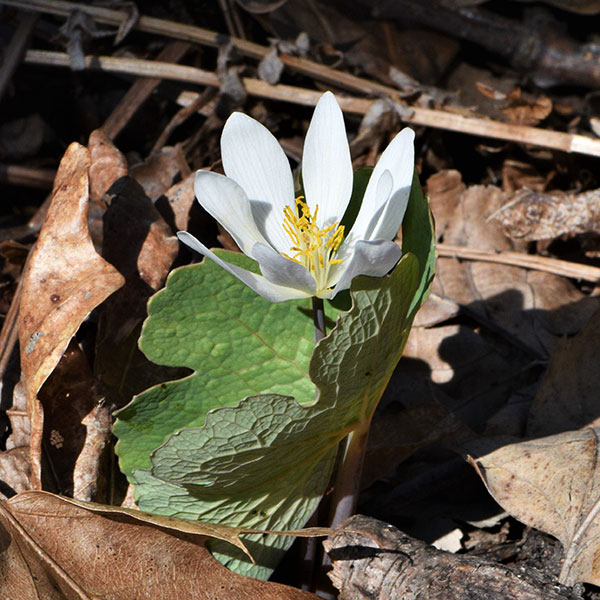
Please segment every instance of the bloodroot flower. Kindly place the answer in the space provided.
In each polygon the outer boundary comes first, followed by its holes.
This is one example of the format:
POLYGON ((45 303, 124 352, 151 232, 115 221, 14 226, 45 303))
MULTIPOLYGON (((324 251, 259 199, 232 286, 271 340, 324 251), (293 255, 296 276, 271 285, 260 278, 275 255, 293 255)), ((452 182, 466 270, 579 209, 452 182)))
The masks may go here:
POLYGON ((181 241, 218 264, 263 297, 272 302, 309 297, 332 298, 340 291, 349 288, 353 278, 359 275, 383 276, 396 264, 401 254, 400 248, 392 241, 399 229, 407 206, 414 169, 413 130, 405 129, 398 133, 383 153, 371 175, 356 220, 347 235, 340 223, 349 204, 353 186, 353 173, 342 113, 333 94, 327 91, 318 102, 305 139, 302 163, 303 196, 295 198, 293 177, 288 160, 276 139, 262 124, 242 113, 233 113, 225 124, 221 139, 222 161, 226 176, 203 170, 196 172, 195 191, 198 201, 231 235, 243 252, 258 263, 262 276, 222 260, 187 231, 177 233, 181 241))

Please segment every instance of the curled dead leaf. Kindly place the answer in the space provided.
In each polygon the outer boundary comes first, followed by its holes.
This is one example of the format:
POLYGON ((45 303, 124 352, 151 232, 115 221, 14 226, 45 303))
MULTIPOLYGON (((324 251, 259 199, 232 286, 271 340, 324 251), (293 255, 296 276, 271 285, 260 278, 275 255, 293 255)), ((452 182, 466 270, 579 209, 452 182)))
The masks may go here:
POLYGON ((38 392, 57 364, 71 339, 88 314, 123 284, 124 280, 121 274, 95 252, 89 233, 87 221, 89 192, 88 187, 89 152, 82 146, 73 142, 68 148, 60 164, 55 181, 52 199, 45 221, 23 277, 23 289, 19 317, 19 333, 22 375, 27 395, 27 408, 31 421, 31 446, 32 480, 34 487, 40 487, 40 459, 43 424, 43 411, 37 399, 38 392))
POLYGON ((44 492, 25 492, 0 505, 0 572, 9 575, 2 582, 2 593, 11 598, 47 598, 51 600, 106 598, 117 600, 130 600, 134 598, 151 598, 155 600, 197 600, 201 598, 217 598, 221 600, 315 600, 316 596, 287 586, 253 579, 230 572, 213 558, 203 544, 207 537, 217 537, 243 548, 239 538, 241 530, 147 514, 138 511, 73 501, 44 492))
POLYGON ((470 460, 494 498, 506 511, 524 523, 550 534, 559 539, 566 551, 559 581, 566 585, 574 585, 577 581, 600 585, 600 522, 597 517, 600 507, 600 480, 599 441, 600 428, 593 427, 577 431, 570 431, 529 441, 516 442, 512 439, 499 438, 475 441, 464 445, 471 456, 470 460))
POLYGON ((571 236, 591 232, 596 233, 600 232, 600 191, 596 189, 578 194, 573 194, 557 191, 550 193, 541 193, 523 188, 508 198, 506 203, 494 214, 494 219, 501 224, 507 235, 514 239, 527 241, 550 240, 565 234, 571 236))

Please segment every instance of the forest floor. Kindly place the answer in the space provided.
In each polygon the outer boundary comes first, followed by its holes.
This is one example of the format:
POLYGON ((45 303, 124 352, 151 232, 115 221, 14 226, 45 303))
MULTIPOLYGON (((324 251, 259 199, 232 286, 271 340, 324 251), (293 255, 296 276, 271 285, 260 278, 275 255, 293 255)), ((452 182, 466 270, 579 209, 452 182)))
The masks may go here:
MULTIPOLYGON (((340 598, 600 599, 600 461, 597 442, 600 431, 600 168, 600 1, 381 0, 352 2, 314 0, 126 1, 75 3, 47 0, 0 0, 0 32, 3 48, 0 76, 0 288, 3 443, 0 455, 1 539, 13 539, 19 552, 9 556, 10 543, 2 544, 3 559, 34 575, 7 579, 5 591, 43 598, 98 597, 100 580, 127 577, 135 562, 112 566, 123 575, 107 576, 105 564, 92 581, 79 577, 75 558, 105 526, 99 524, 67 541, 49 514, 81 520, 79 505, 55 505, 56 496, 26 496, 29 489, 115 506, 133 507, 132 493, 113 453, 112 414, 144 390, 187 373, 186 369, 153 365, 135 347, 150 296, 162 288, 171 270, 201 259, 177 241, 177 230, 189 230, 208 246, 237 250, 234 240, 194 201, 193 178, 197 168, 222 172, 220 140, 224 122, 235 109, 265 125, 277 138, 295 170, 301 163, 304 138, 316 103, 326 89, 334 92, 344 113, 354 170, 373 165, 394 135, 407 125, 415 131, 415 163, 434 216, 438 258, 430 297, 416 317, 406 348, 375 414, 366 451, 357 515, 324 543, 334 566, 330 575, 340 598), (111 186, 122 177, 131 183, 117 193, 111 186), (94 296, 79 293, 93 280, 94 296)), ((271 582, 248 584, 241 576, 234 591, 210 555, 203 569, 215 598, 241 597, 308 598, 297 575, 300 551, 295 544, 275 572, 271 582)), ((180 555, 173 587, 152 597, 188 597, 191 575, 180 555)), ((141 596, 142 584, 134 577, 114 598, 141 596)))

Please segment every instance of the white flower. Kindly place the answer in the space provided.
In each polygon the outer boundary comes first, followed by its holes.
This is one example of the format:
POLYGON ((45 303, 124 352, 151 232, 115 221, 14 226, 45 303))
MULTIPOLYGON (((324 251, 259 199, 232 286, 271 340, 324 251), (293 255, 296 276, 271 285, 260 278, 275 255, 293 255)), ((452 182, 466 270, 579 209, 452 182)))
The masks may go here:
POLYGON ((353 173, 342 113, 333 94, 327 91, 318 102, 306 136, 302 164, 302 174, 305 197, 295 198, 293 178, 289 163, 277 140, 263 125, 243 113, 233 113, 225 124, 221 140, 222 160, 226 176, 201 170, 195 174, 195 192, 199 202, 231 235, 243 252, 260 264, 261 276, 222 260, 187 231, 177 233, 180 240, 218 264, 266 299, 273 302, 309 297, 333 298, 339 291, 349 288, 353 278, 359 275, 383 276, 395 265, 401 254, 400 248, 392 241, 399 229, 407 206, 414 168, 413 130, 405 129, 398 133, 383 153, 372 173, 356 221, 346 237, 341 223, 352 193, 353 173))

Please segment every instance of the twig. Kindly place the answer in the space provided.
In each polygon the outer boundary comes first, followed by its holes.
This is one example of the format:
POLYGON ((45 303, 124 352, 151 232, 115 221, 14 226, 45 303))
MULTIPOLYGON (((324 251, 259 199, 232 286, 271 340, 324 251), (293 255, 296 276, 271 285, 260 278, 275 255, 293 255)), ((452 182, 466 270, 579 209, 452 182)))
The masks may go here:
POLYGON ((503 251, 497 253, 446 244, 437 244, 437 250, 439 257, 451 257, 469 260, 498 263, 551 273, 562 276, 594 282, 600 282, 600 268, 589 265, 580 264, 553 258, 534 255, 530 255, 509 251, 503 251))
MULTIPOLYGON (((442 110, 411 107, 410 115, 403 117, 404 122, 508 141, 530 144, 562 151, 600 156, 600 141, 580 135, 572 134, 526 126, 513 125, 502 122, 476 117, 467 117, 442 110)), ((85 61, 86 68, 131 74, 139 76, 156 77, 205 85, 219 87, 220 83, 215 73, 187 66, 136 59, 102 56, 86 56, 85 61)), ((244 78, 243 82, 249 95, 285 101, 303 105, 315 106, 322 93, 318 91, 279 84, 274 86, 260 80, 251 78, 244 78)), ((25 62, 32 64, 40 64, 67 67, 71 66, 67 53, 31 50, 26 53, 25 62)), ((364 115, 372 105, 373 100, 350 97, 340 97, 339 102, 344 111, 364 115)), ((177 101, 184 106, 196 100, 197 95, 185 91, 177 101)))
POLYGON ((52 169, 37 168, 31 167, 26 167, 18 165, 9 165, 0 163, 0 182, 13 185, 44 189, 51 189, 56 171, 52 169))
POLYGON ((3 54, 2 61, 2 67, 0 70, 0 99, 2 98, 9 82, 15 70, 21 62, 24 54, 29 43, 30 37, 38 17, 36 13, 25 13, 22 18, 3 54))
POLYGON ((192 115, 199 111, 212 101, 217 94, 217 89, 213 88, 207 88, 202 93, 197 95, 195 101, 188 105, 181 108, 171 119, 159 136, 153 146, 150 153, 152 154, 159 151, 166 143, 171 133, 192 115))
POLYGON ((18 330, 17 321, 21 297, 23 276, 21 276, 18 283, 8 311, 0 331, 0 382, 3 378, 11 355, 13 351, 18 338, 18 330))
MULTIPOLYGON (((142 103, 151 95, 154 90, 161 82, 161 77, 149 78, 146 77, 136 80, 118 104, 113 110, 101 128, 112 141, 117 136, 126 125, 142 103)), ((172 42, 165 47, 158 55, 157 60, 172 63, 179 61, 185 54, 190 46, 188 43, 180 42, 172 42)))
MULTIPOLYGON (((198 27, 146 16, 140 16, 135 28, 148 33, 152 33, 213 47, 218 47, 229 42, 243 55, 260 60, 270 52, 271 48, 245 40, 198 27)), ((292 70, 353 92, 383 95, 397 94, 396 89, 333 69, 304 58, 281 54, 279 57, 286 66, 292 70)), ((0 0, 0 4, 4 4, 66 16, 73 10, 78 10, 86 13, 99 22, 118 26, 129 16, 125 12, 60 0, 0 0)))
POLYGON ((513 66, 528 77, 543 79, 546 84, 579 85, 594 89, 600 85, 600 70, 598 46, 592 43, 577 43, 564 33, 557 19, 556 24, 547 19, 540 21, 510 19, 481 8, 472 7, 454 8, 436 0, 402 0, 402 2, 379 2, 376 11, 378 18, 395 18, 404 22, 408 19, 413 24, 431 28, 461 40, 478 44, 490 51, 507 58, 513 66))

